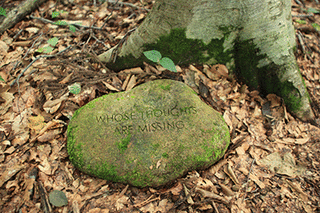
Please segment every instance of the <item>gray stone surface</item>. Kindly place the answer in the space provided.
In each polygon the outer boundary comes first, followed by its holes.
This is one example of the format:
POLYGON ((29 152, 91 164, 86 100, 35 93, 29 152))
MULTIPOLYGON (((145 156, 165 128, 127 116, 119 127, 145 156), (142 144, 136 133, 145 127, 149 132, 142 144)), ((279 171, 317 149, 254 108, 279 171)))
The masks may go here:
POLYGON ((194 91, 182 82, 170 80, 156 80, 140 85, 129 91, 105 95, 90 102, 76 111, 68 126, 68 135, 67 148, 71 162, 80 170, 91 175, 116 182, 126 183, 139 187, 149 186, 154 187, 160 186, 172 181, 189 171, 197 169, 203 169, 210 166, 222 157, 229 144, 230 139, 228 127, 219 113, 202 101, 194 91))

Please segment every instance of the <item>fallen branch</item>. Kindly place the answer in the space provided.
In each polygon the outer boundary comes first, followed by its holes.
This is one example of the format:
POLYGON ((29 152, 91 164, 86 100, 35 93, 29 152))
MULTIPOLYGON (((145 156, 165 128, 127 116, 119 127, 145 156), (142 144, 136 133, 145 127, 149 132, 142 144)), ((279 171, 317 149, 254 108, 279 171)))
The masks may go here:
POLYGON ((26 15, 28 15, 33 11, 38 8, 41 4, 45 2, 45 0, 26 0, 17 7, 10 11, 7 16, 4 20, 0 26, 0 34, 1 34, 12 27, 17 23, 23 19, 24 19, 26 15))

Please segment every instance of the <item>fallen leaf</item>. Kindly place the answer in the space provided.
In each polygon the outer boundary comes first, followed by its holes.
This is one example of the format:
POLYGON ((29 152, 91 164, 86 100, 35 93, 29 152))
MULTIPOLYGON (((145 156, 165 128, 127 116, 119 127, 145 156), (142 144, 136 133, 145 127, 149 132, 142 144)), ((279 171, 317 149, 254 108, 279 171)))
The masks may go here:
POLYGON ((49 200, 51 204, 57 207, 61 207, 67 205, 68 203, 67 197, 66 196, 64 192, 57 190, 55 190, 49 193, 49 200))

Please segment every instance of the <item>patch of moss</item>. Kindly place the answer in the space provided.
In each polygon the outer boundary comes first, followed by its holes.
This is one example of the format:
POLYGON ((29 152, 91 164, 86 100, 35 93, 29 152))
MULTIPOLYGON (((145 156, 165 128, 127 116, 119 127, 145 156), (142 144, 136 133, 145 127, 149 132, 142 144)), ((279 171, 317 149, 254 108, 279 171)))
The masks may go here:
POLYGON ((260 50, 254 45, 252 41, 248 41, 244 42, 238 42, 235 48, 238 54, 237 53, 235 57, 236 63, 236 73, 239 79, 243 82, 248 85, 250 89, 256 89, 260 91, 263 95, 274 93, 283 98, 285 103, 289 109, 294 112, 294 111, 299 110, 302 105, 301 102, 301 97, 299 91, 293 86, 292 82, 286 81, 284 82, 280 80, 279 76, 285 72, 285 65, 277 65, 273 63, 266 66, 259 67, 258 64, 260 60, 267 58, 267 54, 259 54, 260 50))
POLYGON ((69 156, 70 161, 78 168, 80 168, 84 165, 82 145, 81 143, 75 146, 75 139, 74 134, 75 136, 77 128, 76 126, 72 127, 68 126, 67 135, 68 140, 67 145, 67 149, 69 156))
POLYGON ((164 90, 170 90, 170 84, 166 85, 160 85, 160 88, 164 90))
POLYGON ((86 104, 88 108, 92 108, 97 107, 95 105, 95 101, 90 101, 92 102, 89 102, 86 104))
POLYGON ((103 163, 102 165, 96 165, 94 169, 93 168, 89 170, 89 173, 97 177, 108 180, 116 182, 122 182, 126 180, 117 174, 119 173, 116 171, 116 167, 107 163, 103 163))
MULTIPOLYGON (((213 58, 216 63, 226 64, 232 60, 232 54, 231 50, 225 50, 223 45, 226 39, 229 35, 231 31, 227 28, 221 28, 225 35, 222 39, 212 39, 208 45, 204 44, 200 39, 192 39, 186 38, 186 28, 177 28, 171 30, 169 34, 165 36, 161 36, 156 43, 146 44, 143 46, 145 51, 152 50, 156 50, 160 52, 163 57, 167 57, 174 61, 175 64, 181 64, 186 65, 192 63, 200 64, 205 63, 213 58)), ((147 58, 143 57, 145 61, 148 61, 147 58)))
POLYGON ((128 148, 128 144, 130 143, 131 139, 131 134, 129 133, 125 138, 121 139, 121 140, 118 144, 118 149, 119 147, 120 151, 121 154, 125 152, 124 151, 128 148))
MULTIPOLYGON (((227 40, 231 38, 230 34, 237 29, 233 29, 226 27, 221 27, 219 30, 223 32, 224 36, 220 39, 212 39, 210 43, 206 45, 202 40, 198 39, 191 39, 186 37, 186 28, 178 28, 172 29, 168 35, 160 36, 158 40, 154 43, 148 44, 144 44, 142 48, 144 52, 145 51, 152 50, 156 50, 160 52, 163 57, 167 57, 171 59, 176 64, 183 65, 187 65, 192 63, 201 64, 205 63, 212 64, 226 64, 229 68, 233 68, 233 48, 226 48, 224 45, 227 40)), ((142 66, 143 62, 145 61, 152 64, 156 64, 148 60, 142 53, 140 58, 136 58, 131 54, 123 57, 118 56, 115 63, 109 63, 108 66, 111 69, 118 71, 126 68, 138 66, 142 66)))
POLYGON ((157 149, 161 146, 160 145, 158 142, 157 144, 153 144, 153 148, 156 149, 157 149))
POLYGON ((164 153, 163 152, 162 157, 167 158, 170 156, 166 153, 164 153))

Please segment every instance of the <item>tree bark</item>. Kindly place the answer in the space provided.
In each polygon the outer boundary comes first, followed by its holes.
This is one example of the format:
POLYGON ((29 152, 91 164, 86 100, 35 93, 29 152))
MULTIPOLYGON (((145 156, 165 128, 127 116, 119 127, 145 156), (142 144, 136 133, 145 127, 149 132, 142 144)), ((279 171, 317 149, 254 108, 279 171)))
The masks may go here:
POLYGON ((188 64, 192 63, 203 64, 224 64, 244 82, 250 87, 258 90, 265 94, 274 93, 283 98, 289 110, 302 120, 313 120, 314 116, 310 106, 308 94, 294 56, 295 42, 295 36, 291 14, 291 2, 287 0, 177 0, 157 0, 150 13, 136 31, 132 33, 121 47, 115 47, 100 55, 98 59, 107 63, 110 68, 118 70, 140 65, 147 60, 142 53, 148 50, 158 50, 162 55, 170 58, 177 64, 188 64))
POLYGON ((28 15, 43 3, 46 1, 44 0, 26 0, 17 7, 10 11, 7 16, 3 21, 0 26, 0 34, 1 34, 8 29, 9 29, 14 26, 14 25, 20 21, 27 15, 28 15))

